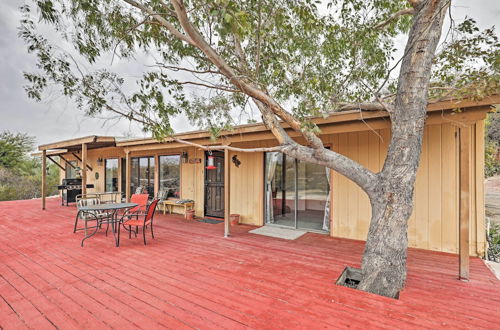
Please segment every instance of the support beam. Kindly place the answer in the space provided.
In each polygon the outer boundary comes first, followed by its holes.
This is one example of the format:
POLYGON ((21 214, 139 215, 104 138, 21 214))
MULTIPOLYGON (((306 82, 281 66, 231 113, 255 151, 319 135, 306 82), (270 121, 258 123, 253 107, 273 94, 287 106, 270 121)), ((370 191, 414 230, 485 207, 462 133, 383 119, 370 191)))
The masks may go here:
MULTIPOLYGON (((83 161, 76 153, 72 153, 72 154, 75 158, 81 162, 83 162, 83 161)), ((93 171, 93 168, 89 165, 87 163, 86 167, 91 171, 93 171)), ((86 145, 87 147, 87 144, 82 144, 82 159, 83 157, 83 145, 86 145)), ((83 164, 82 167, 84 167, 83 164)))
POLYGON ((68 165, 72 167, 74 169, 76 169, 76 167, 69 161, 64 157, 62 155, 58 156, 68 165))
POLYGON ((82 145, 82 161, 81 159, 82 165, 81 173, 82 181, 82 194, 85 196, 87 193, 87 186, 86 188, 87 182, 87 145, 88 144, 84 143, 82 145))
POLYGON ((128 151, 126 151, 126 172, 125 189, 125 193, 126 201, 129 202, 130 200, 131 193, 130 189, 131 177, 131 167, 130 169, 131 163, 130 152, 128 151))
POLYGON ((66 169, 59 164, 59 162, 57 162, 50 156, 46 156, 49 160, 59 167, 59 168, 65 172, 66 172, 66 169))
POLYGON ((43 150, 42 153, 42 166, 41 164, 42 170, 42 185, 41 189, 42 205, 42 210, 45 210, 46 208, 46 173, 46 150, 43 150))
POLYGON ((459 280, 469 281, 469 232, 470 210, 470 181, 471 159, 470 126, 464 126, 459 129, 460 133, 460 137, 459 141, 460 145, 460 189, 459 232, 459 280))
POLYGON ((224 237, 230 237, 230 163, 229 151, 226 148, 224 151, 224 237))

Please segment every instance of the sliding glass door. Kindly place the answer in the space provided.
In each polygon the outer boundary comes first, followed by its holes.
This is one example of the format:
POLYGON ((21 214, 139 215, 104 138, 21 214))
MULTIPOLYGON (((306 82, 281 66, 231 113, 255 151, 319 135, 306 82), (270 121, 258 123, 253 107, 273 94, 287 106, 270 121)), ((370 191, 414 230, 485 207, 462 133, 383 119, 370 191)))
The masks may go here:
POLYGON ((302 162, 280 153, 266 153, 266 171, 265 175, 266 209, 266 224, 271 224, 285 226, 300 229, 325 231, 329 231, 329 195, 328 172, 326 168, 319 165, 302 162))
POLYGON ((139 191, 143 192, 147 192, 152 199, 154 196, 154 170, 155 164, 154 157, 138 157, 131 159, 131 193, 133 194, 139 191))
POLYGON ((165 191, 166 198, 180 198, 180 155, 165 155, 163 156, 159 156, 159 191, 165 191))

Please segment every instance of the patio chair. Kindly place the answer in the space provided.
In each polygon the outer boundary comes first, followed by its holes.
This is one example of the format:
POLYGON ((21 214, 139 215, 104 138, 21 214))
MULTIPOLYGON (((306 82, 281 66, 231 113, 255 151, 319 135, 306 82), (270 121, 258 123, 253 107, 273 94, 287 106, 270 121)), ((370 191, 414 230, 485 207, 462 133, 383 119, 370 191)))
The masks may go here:
MULTIPOLYGON (((85 228, 78 228, 78 223, 80 219, 85 222, 92 221, 97 221, 96 226, 101 226, 103 222, 107 222, 107 220, 114 214, 104 211, 90 213, 84 212, 83 213, 80 209, 85 206, 97 205, 102 204, 100 200, 96 195, 88 196, 84 196, 80 195, 76 197, 76 200, 78 212, 75 219, 74 230, 74 234, 78 230, 82 230, 85 228)), ((106 231, 106 235, 109 226, 109 222, 106 231)), ((86 227, 89 228, 96 228, 94 227, 86 227)))
POLYGON ((137 231, 135 231, 131 228, 134 226, 137 228, 142 226, 144 246, 146 243, 146 236, 145 232, 148 226, 150 225, 152 238, 154 239, 153 224, 153 219, 156 208, 159 201, 160 200, 156 199, 147 207, 147 211, 143 219, 135 219, 130 218, 123 221, 123 225, 124 229, 128 231, 129 235, 129 240, 131 237, 131 233, 134 232, 134 234, 137 238, 137 231))
POLYGON ((128 211, 130 214, 130 216, 135 215, 143 215, 146 213, 148 204, 149 196, 148 194, 133 194, 131 197, 130 202, 132 203, 139 204, 135 207, 134 207, 128 211))

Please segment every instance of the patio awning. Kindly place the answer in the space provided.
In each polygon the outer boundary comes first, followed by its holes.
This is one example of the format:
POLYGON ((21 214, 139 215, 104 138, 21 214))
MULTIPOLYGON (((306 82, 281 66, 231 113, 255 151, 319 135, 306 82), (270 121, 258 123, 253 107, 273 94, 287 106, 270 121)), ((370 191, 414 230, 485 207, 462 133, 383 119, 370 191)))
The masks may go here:
POLYGON ((67 140, 41 145, 37 148, 41 151, 54 150, 58 150, 63 149, 67 152, 73 152, 82 150, 82 145, 86 143, 87 149, 92 149, 115 146, 116 142, 114 137, 104 136, 96 136, 94 135, 85 137, 67 140))

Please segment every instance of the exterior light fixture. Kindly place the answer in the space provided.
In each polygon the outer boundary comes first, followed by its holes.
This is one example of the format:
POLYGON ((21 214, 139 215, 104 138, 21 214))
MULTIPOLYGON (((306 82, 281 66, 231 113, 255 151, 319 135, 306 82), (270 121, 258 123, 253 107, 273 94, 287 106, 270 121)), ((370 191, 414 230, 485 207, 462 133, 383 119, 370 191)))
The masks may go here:
POLYGON ((102 166, 104 161, 103 162, 103 158, 99 157, 97 160, 97 164, 98 166, 102 166))
POLYGON ((183 163, 187 163, 188 161, 188 153, 186 152, 182 152, 181 157, 182 164, 183 163))
POLYGON ((211 156, 211 152, 209 152, 209 156, 207 158, 207 164, 206 169, 209 170, 217 169, 217 165, 216 167, 214 163, 214 158, 215 158, 212 154, 211 156))

